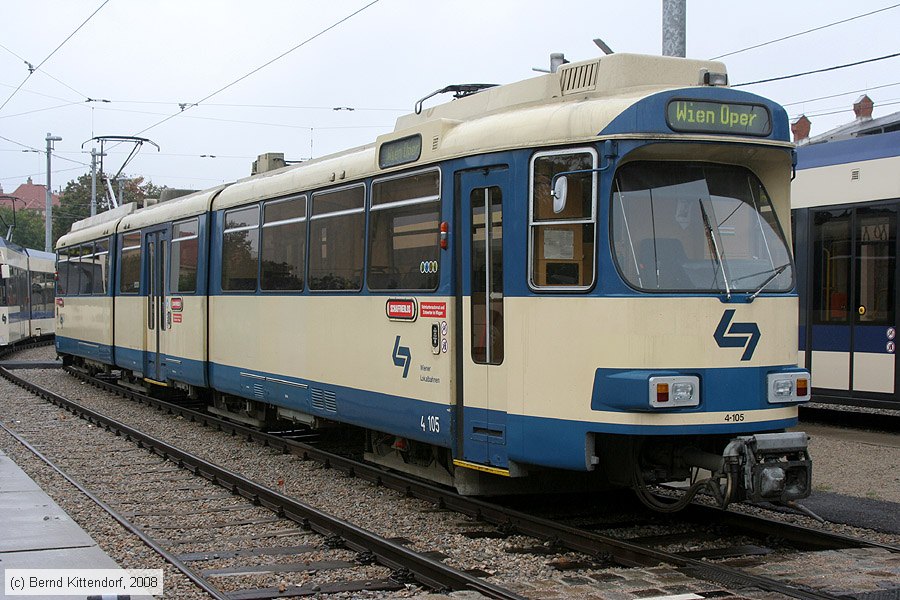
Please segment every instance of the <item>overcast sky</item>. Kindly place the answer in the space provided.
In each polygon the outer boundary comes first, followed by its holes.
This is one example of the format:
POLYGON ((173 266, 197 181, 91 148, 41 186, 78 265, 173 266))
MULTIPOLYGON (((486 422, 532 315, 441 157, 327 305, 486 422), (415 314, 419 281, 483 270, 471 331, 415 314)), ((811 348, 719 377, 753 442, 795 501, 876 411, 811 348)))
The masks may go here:
MULTIPOLYGON (((54 147, 52 186, 55 190, 89 170, 91 137, 101 135, 138 135, 155 141, 160 151, 147 144, 125 170, 169 187, 200 189, 245 177, 258 153, 283 152, 289 160, 320 156, 369 142, 393 128, 395 118, 411 110, 416 100, 450 83, 507 83, 538 75, 531 67, 548 67, 550 52, 562 52, 573 62, 600 54, 591 39, 600 37, 615 51, 661 54, 661 0, 619 2, 560 0, 377 0, 260 0, 27 0, 0 0, 0 105, 0 184, 8 194, 29 177, 44 184, 46 164, 43 151, 47 132, 63 137, 54 147), (300 48, 182 113, 178 104, 198 102, 302 43, 300 48), (39 68, 30 77, 26 61, 39 68)), ((687 0, 687 57, 707 59, 891 6, 892 1, 687 0)), ((724 58, 732 84, 809 71, 898 53, 899 7, 724 58)), ((900 66, 900 57, 835 71, 742 88, 785 104, 791 118, 805 112, 811 119, 813 136, 853 119, 851 104, 865 90, 874 100, 876 118, 900 109, 900 66)), ((130 147, 113 148, 105 164, 106 172, 117 172, 130 147)))

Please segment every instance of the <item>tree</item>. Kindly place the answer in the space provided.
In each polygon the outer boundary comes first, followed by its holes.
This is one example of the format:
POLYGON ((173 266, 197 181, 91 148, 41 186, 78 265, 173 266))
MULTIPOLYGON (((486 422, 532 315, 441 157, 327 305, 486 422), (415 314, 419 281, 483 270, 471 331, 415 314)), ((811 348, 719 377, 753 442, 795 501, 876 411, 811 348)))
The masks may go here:
POLYGON ((16 210, 14 216, 11 207, 0 207, 0 225, 2 229, 0 236, 7 237, 9 227, 15 223, 12 240, 16 244, 29 248, 43 250, 45 246, 45 228, 43 215, 40 211, 21 209, 16 210))
MULTIPOLYGON (((60 205, 53 210, 53 234, 54 246, 57 239, 70 230, 73 223, 90 216, 91 180, 91 174, 85 174, 67 183, 60 197, 60 205)), ((127 178, 124 182, 124 203, 135 202, 141 203, 145 198, 159 197, 160 193, 167 186, 157 186, 150 182, 144 182, 144 177, 127 178)), ((102 182, 98 177, 97 204, 97 210, 98 214, 111 208, 107 201, 102 182)))

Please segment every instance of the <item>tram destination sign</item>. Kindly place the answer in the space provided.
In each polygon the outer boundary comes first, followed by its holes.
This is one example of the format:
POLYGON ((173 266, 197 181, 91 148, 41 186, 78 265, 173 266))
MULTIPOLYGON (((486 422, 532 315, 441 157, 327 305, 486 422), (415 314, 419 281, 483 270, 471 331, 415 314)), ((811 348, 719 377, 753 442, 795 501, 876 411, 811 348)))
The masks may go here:
POLYGON ((684 132, 716 133, 759 136, 768 136, 772 130, 771 117, 767 107, 759 104, 731 103, 675 99, 668 103, 666 116, 669 127, 675 131, 684 132))
POLYGON ((381 169, 417 161, 421 157, 422 141, 421 136, 419 134, 383 143, 379 150, 379 165, 381 169))

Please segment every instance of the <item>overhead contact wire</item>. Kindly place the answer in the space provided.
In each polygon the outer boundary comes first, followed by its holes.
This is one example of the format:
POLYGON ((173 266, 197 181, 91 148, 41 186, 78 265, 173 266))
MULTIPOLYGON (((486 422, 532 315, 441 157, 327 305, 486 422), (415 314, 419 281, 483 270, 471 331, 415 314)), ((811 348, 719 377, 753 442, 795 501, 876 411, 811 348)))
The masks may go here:
POLYGON ((46 57, 36 66, 32 67, 29 62, 29 73, 22 82, 4 102, 0 107, 1 111, 25 84, 32 75, 37 71, 57 52, 106 5, 110 0, 104 0, 104 2, 89 16, 68 36, 46 57))
POLYGON ((817 27, 793 34, 730 52, 712 58, 709 60, 716 60, 761 47, 817 31, 865 17, 885 11, 897 8, 900 4, 896 4, 866 13, 817 27))
POLYGON ((893 58, 900 56, 900 52, 892 54, 850 63, 799 73, 748 82, 733 85, 730 87, 740 87, 753 85, 794 78, 814 74, 832 71, 893 58))
POLYGON ((341 19, 286 51, 228 84, 211 93, 199 100, 185 106, 184 110, 173 114, 158 122, 140 131, 136 135, 140 135, 174 118, 193 107, 198 105, 228 89, 304 46, 364 11, 380 1, 381 0, 373 0, 369 3, 341 19))

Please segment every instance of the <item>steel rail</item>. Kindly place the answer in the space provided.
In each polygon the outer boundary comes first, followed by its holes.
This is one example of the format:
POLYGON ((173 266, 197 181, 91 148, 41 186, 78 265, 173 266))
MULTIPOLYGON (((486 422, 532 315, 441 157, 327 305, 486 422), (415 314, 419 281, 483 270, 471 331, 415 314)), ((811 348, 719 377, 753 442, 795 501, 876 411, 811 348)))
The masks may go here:
POLYGON ((803 405, 799 406, 800 423, 814 423, 845 428, 858 429, 867 429, 889 433, 896 433, 900 431, 900 403, 893 409, 895 413, 875 413, 852 410, 842 410, 838 408, 829 408, 828 405, 854 407, 854 404, 842 404, 836 402, 827 404, 823 403, 818 406, 811 406, 803 405))
POLYGON ((336 535, 343 539, 348 547, 358 552, 371 552, 379 563, 395 571, 406 569, 424 586, 435 590, 476 591, 487 597, 502 600, 525 600, 521 595, 463 572, 354 525, 255 482, 90 409, 0 368, 0 375, 37 395, 74 413, 97 426, 119 434, 166 459, 236 494, 250 500, 323 535, 336 535))
POLYGON ((55 334, 48 334, 32 338, 28 338, 0 347, 0 360, 4 359, 13 353, 28 349, 46 346, 53 344, 55 339, 55 334))
POLYGON ((67 473, 17 433, 0 421, 0 427, 34 455, 46 464, 107 513, 128 531, 136 536, 153 550, 164 560, 176 568, 196 585, 218 600, 229 600, 218 589, 213 587, 204 579, 200 577, 188 567, 174 554, 167 551, 141 529, 132 523, 124 516, 94 494, 74 478, 67 473))
POLYGON ((801 525, 774 520, 750 514, 724 510, 719 507, 694 503, 685 509, 683 515, 698 522, 707 523, 715 521, 746 532, 761 535, 772 536, 816 550, 823 550, 853 548, 876 548, 900 554, 900 547, 869 540, 864 540, 843 534, 815 529, 801 525))
MULTIPOLYGON (((305 460, 311 459, 361 479, 390 488, 446 508, 522 534, 553 541, 563 547, 593 556, 605 554, 618 564, 627 567, 643 567, 666 563, 674 565, 687 575, 721 583, 758 588, 805 600, 834 599, 832 595, 800 588, 768 578, 745 573, 733 568, 657 550, 611 537, 579 529, 473 498, 460 496, 452 491, 325 451, 305 443, 283 438, 212 415, 148 396, 84 374, 68 367, 68 372, 99 387, 193 421, 225 431, 298 456, 305 460)), ((723 521, 729 526, 749 532, 770 534, 804 546, 825 549, 864 547, 882 548, 894 552, 900 552, 900 548, 731 511, 697 505, 690 510, 708 523, 711 519, 723 521)))

